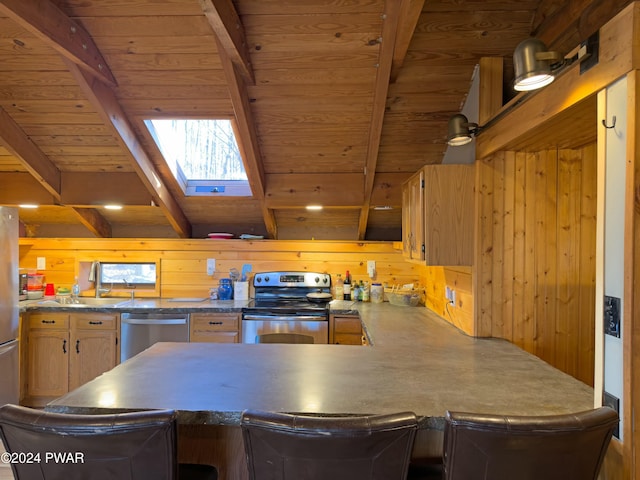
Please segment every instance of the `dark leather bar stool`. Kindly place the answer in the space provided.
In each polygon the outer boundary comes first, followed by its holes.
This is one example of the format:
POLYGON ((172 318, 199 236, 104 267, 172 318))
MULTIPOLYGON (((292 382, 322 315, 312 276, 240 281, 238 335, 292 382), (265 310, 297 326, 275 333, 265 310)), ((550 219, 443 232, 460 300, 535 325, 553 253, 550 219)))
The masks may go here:
POLYGON ((272 333, 270 334, 264 334, 256 336, 256 343, 279 343, 302 344, 314 344, 314 338, 308 335, 293 333, 272 333))
POLYGON ((171 410, 146 411, 108 415, 84 415, 49 413, 25 407, 8 404, 0 407, 0 436, 7 452, 29 453, 32 462, 21 461, 11 465, 15 480, 46 480, 53 479, 78 480, 102 480, 107 479, 130 480, 150 479, 159 480, 217 480, 216 467, 205 465, 177 464, 177 432, 176 413, 171 410))
MULTIPOLYGON (((613 409, 603 407, 573 414, 549 416, 512 416, 451 412, 447 412, 445 420, 444 443, 444 480, 565 480, 570 479, 593 480, 597 478, 613 432, 618 424, 618 415, 613 409)), ((413 469, 409 479, 435 478, 428 475, 421 476, 418 468, 413 469)))
POLYGON ((409 412, 385 415, 342 417, 325 417, 294 415, 253 411, 245 411, 240 419, 250 480, 282 480, 286 479, 323 480, 384 480, 405 479, 417 427, 416 415, 409 412))

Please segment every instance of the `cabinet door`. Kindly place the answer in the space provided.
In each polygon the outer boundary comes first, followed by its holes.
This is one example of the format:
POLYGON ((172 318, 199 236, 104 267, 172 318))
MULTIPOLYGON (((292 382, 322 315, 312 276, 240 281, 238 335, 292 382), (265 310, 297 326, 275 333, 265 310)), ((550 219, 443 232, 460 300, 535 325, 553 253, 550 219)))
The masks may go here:
POLYGON ((332 335, 332 343, 346 345, 363 345, 362 334, 362 325, 359 316, 350 315, 344 316, 334 315, 331 317, 332 335))
POLYGON ((233 313, 225 313, 221 314, 213 313, 195 313, 190 315, 190 342, 197 342, 224 343, 239 343, 240 336, 239 333, 239 314, 233 313))
POLYGON ((118 335, 117 327, 118 323, 118 314, 109 313, 81 312, 70 315, 70 323, 69 390, 74 389, 93 379, 116 366, 119 357, 117 341, 118 335))
POLYGON ((475 171, 473 165, 428 165, 423 168, 424 174, 424 235, 425 252, 423 258, 428 265, 444 265, 448 266, 473 264, 474 226, 474 185, 475 171))
POLYGON ((28 371, 27 392, 29 397, 43 396, 48 397, 58 397, 68 392, 69 368, 69 334, 67 330, 44 329, 31 329, 28 334, 28 371))
POLYGON ((96 327, 96 329, 76 330, 71 330, 71 347, 69 369, 69 390, 74 389, 93 379, 116 366, 117 360, 117 336, 115 330, 104 330, 96 327))
POLYGON ((402 214, 403 252, 405 257, 411 260, 421 261, 424 260, 424 174, 421 170, 410 178, 403 186, 402 195, 403 195, 402 214))

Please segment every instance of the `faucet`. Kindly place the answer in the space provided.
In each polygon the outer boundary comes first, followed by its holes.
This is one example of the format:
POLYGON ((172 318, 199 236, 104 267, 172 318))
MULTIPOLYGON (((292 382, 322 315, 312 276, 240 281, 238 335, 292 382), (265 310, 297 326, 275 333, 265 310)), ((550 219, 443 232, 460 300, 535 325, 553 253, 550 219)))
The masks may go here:
POLYGON ((95 298, 101 298, 102 295, 106 295, 111 292, 111 288, 103 288, 101 282, 100 261, 94 261, 91 265, 88 281, 94 282, 95 288, 95 298))

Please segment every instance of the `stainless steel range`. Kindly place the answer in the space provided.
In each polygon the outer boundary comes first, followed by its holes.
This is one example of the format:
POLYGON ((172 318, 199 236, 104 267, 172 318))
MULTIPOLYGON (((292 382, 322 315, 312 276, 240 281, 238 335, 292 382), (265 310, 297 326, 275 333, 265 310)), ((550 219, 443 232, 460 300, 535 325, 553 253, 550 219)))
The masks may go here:
POLYGON ((253 281, 254 291, 254 299, 242 311, 242 343, 256 343, 256 336, 271 333, 298 333, 312 336, 315 343, 328 343, 329 302, 312 302, 307 298, 307 294, 317 292, 330 294, 331 280, 330 274, 305 272, 264 272, 255 274, 253 281))

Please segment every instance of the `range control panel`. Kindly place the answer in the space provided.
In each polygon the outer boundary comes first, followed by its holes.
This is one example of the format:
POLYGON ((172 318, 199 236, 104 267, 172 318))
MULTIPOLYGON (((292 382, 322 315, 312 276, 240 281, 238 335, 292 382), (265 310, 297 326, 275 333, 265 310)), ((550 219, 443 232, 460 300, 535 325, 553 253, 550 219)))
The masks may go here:
POLYGON ((330 274, 323 273, 303 272, 263 272, 255 274, 253 282, 255 287, 317 287, 326 288, 331 286, 331 279, 330 274))

